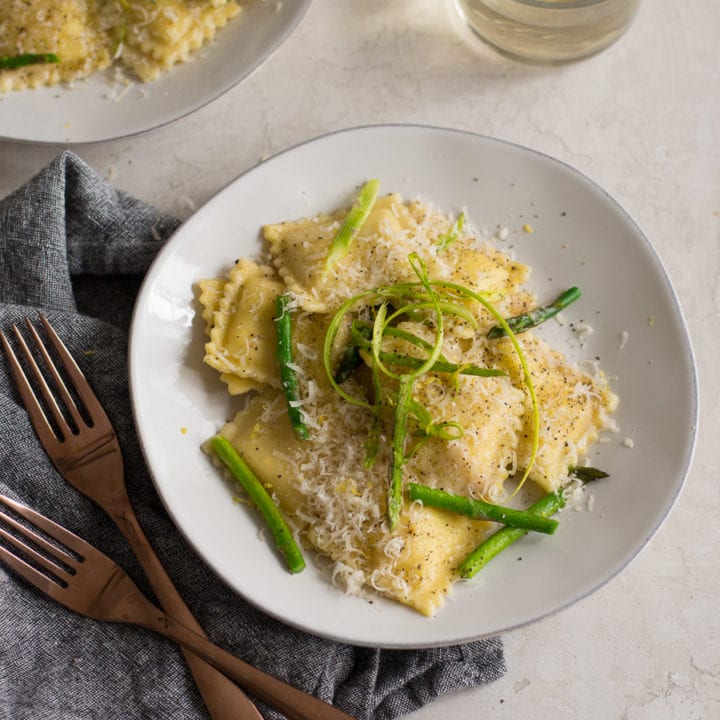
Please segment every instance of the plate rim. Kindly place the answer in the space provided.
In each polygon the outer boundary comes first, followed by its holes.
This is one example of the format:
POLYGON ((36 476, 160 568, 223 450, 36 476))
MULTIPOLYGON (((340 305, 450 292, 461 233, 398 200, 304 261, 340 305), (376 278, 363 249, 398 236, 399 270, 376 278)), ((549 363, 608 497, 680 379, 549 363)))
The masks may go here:
POLYGON ((497 138, 469 130, 431 124, 397 122, 393 123, 376 123, 345 127, 319 134, 284 148, 240 173, 223 186, 199 208, 170 236, 148 268, 138 293, 131 320, 128 349, 130 394, 134 422, 141 451, 156 492, 175 527, 198 556, 211 570, 214 576, 235 594, 261 611, 286 625, 335 642, 349 643, 357 646, 407 650, 448 646, 452 644, 470 642, 516 630, 557 614, 595 593, 612 580, 646 549, 674 508, 688 478, 697 446, 699 413, 699 385, 697 365, 690 331, 675 288, 657 250, 639 224, 612 195, 588 175, 561 159, 513 141, 497 138), (303 147, 327 140, 337 135, 386 130, 387 129, 425 131, 464 135, 476 140, 508 146, 515 150, 532 154, 559 166, 603 195, 635 230, 654 261, 665 290, 672 301, 675 317, 686 341, 685 347, 690 374, 688 379, 692 392, 691 398, 692 425, 684 455, 680 460, 681 470, 673 487, 673 494, 665 497, 661 515, 630 553, 626 553, 614 569, 593 583, 583 592, 576 594, 551 609, 502 628, 448 640, 412 642, 383 642, 322 632, 263 607, 238 589, 216 569, 212 561, 201 554, 196 545, 179 523, 159 487, 151 468, 144 441, 139 429, 134 389, 133 350, 136 322, 140 313, 141 301, 150 290, 156 274, 167 256, 174 251, 173 242, 187 226, 202 221, 198 218, 235 184, 265 164, 303 147))
MULTIPOLYGON (((296 0, 299 4, 291 20, 283 29, 243 71, 219 86, 215 91, 167 116, 159 122, 150 120, 143 122, 141 126, 131 131, 121 131, 101 133, 85 139, 63 139, 59 130, 51 137, 44 138, 7 134, 0 126, 0 141, 26 145, 49 146, 65 146, 70 145, 85 146, 99 143, 124 140, 157 131, 189 116, 220 99, 257 71, 285 42, 296 29, 307 13, 314 0, 296 0)), ((113 65, 96 74, 78 80, 88 80, 112 71, 113 65)), ((37 88, 41 91, 63 86, 63 82, 58 85, 37 88)), ((34 92, 29 89, 15 92, 34 92)), ((220 33, 225 28, 219 28, 220 33)), ((168 73, 173 73, 174 67, 168 73)), ((11 95, 10 91, 4 95, 11 95)))

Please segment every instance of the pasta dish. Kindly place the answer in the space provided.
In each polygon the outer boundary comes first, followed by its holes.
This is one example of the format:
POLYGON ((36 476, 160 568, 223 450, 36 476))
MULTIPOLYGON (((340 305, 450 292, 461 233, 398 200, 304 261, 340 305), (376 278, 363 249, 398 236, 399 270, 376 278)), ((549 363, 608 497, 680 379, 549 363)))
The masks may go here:
MULTIPOLYGON (((586 373, 542 339, 542 323, 579 297, 574 287, 542 306, 525 286, 531 268, 478 239, 465 215, 447 215, 427 202, 378 193, 378 181, 369 181, 351 208, 264 226, 265 251, 260 259, 239 258, 226 274, 197 283, 206 331, 205 362, 217 371, 229 394, 240 397, 237 414, 218 432, 223 445, 262 486, 287 521, 290 533, 327 560, 334 581, 350 593, 377 592, 431 616, 442 606, 455 581, 472 575, 491 553, 478 550, 504 526, 514 541, 529 530, 552 534, 558 522, 548 517, 562 504, 563 490, 579 478, 588 479, 594 470, 583 473, 587 452, 603 430, 613 429, 612 413, 618 403, 601 371, 586 373), (547 494, 553 507, 517 508, 519 485, 547 494)), ((208 444, 208 451, 223 450, 219 441, 208 444)))
POLYGON ((0 5, 0 92, 45 86, 85 78, 114 64, 145 82, 154 80, 180 62, 191 60, 193 52, 206 45, 215 37, 216 31, 242 10, 236 0, 4 0, 0 5))

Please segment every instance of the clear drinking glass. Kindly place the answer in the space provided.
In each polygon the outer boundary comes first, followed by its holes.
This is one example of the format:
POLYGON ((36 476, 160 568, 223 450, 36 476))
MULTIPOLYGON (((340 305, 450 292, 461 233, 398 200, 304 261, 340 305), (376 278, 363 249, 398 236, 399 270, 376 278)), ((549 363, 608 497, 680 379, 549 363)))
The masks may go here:
POLYGON ((461 17, 478 36, 499 50, 511 56, 530 61, 552 63, 572 61, 597 53, 619 38, 630 25, 641 0, 453 0, 461 17))

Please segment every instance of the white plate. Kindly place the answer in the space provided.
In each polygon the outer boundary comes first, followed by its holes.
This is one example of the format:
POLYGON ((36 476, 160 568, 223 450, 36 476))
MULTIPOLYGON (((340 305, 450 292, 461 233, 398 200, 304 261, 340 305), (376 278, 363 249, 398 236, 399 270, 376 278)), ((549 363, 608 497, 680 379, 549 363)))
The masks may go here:
POLYGON ((686 327, 674 293, 658 257, 637 225, 602 189, 570 167, 532 150, 469 133, 417 126, 380 126, 348 130, 313 140, 274 157, 238 178, 187 221, 163 249, 147 276, 136 307, 131 336, 130 371, 135 417, 145 455, 159 492, 174 521, 202 557, 237 592, 273 616, 312 633, 360 645, 410 647, 450 644, 507 630, 538 619, 583 598, 609 580, 638 553, 658 529, 681 489, 692 456, 697 412, 697 394, 694 364, 686 327), (228 397, 215 372, 203 364, 203 325, 193 298, 193 282, 224 272, 236 258, 256 252, 261 225, 345 206, 354 198, 359 182, 378 176, 384 191, 398 191, 410 199, 420 194, 448 212, 466 208, 477 227, 508 227, 507 246, 534 268, 531 285, 543 300, 574 284, 583 288, 583 298, 564 313, 566 323, 584 323, 594 328, 581 345, 577 333, 552 321, 541 332, 576 359, 599 357, 621 399, 617 417, 621 431, 593 454, 591 462, 612 474, 593 488, 594 509, 584 512, 565 512, 555 537, 527 536, 483 569, 473 581, 459 583, 447 607, 431 620, 393 602, 347 597, 312 566, 296 577, 285 572, 268 544, 258 539, 258 523, 247 507, 233 504, 226 486, 198 447, 217 430, 239 402, 228 397))
POLYGON ((0 93, 0 139, 40 143, 84 143, 110 140, 135 134, 159 127, 193 112, 226 92, 257 68, 289 35, 309 7, 311 0, 251 0, 243 4, 243 12, 218 31, 215 42, 198 52, 195 60, 179 65, 156 81, 146 84, 138 82, 127 87, 114 81, 114 68, 74 83, 72 87, 58 86, 20 92, 0 93))

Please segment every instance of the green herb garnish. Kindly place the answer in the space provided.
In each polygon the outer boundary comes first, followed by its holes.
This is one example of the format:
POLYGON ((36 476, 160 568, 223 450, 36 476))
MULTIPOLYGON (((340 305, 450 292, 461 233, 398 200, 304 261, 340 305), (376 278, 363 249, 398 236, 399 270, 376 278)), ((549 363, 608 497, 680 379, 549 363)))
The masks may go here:
POLYGON ((450 245, 458 239, 460 233, 464 227, 465 215, 461 212, 455 221, 449 232, 438 237, 435 243, 436 251, 438 253, 444 252, 450 245))
POLYGON ((32 65, 43 64, 57 64, 61 62, 60 58, 55 53, 27 53, 10 56, 0 56, 0 70, 5 69, 16 69, 32 65))

